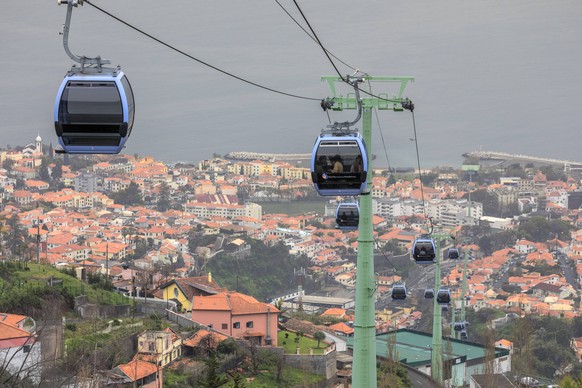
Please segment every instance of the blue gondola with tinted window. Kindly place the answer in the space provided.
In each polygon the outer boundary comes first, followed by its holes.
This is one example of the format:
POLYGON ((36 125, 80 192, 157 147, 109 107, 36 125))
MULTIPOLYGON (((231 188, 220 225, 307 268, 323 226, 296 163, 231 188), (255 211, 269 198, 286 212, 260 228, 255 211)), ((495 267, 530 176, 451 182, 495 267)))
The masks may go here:
POLYGON ((354 202, 344 202, 339 204, 336 210, 336 227, 342 230, 357 230, 359 223, 359 207, 358 203, 354 202))
POLYGON ((429 237, 421 236, 415 239, 412 250, 412 255, 415 260, 417 264, 430 264, 435 262, 436 256, 436 247, 433 239, 429 237))
POLYGON ((457 259, 460 257, 459 250, 455 248, 450 248, 448 252, 448 258, 451 259, 457 259))
POLYGON ((121 70, 102 68, 100 73, 91 68, 82 73, 72 71, 67 74, 61 84, 55 101, 54 116, 55 129, 59 143, 63 148, 64 152, 74 154, 116 154, 122 150, 131 132, 133 126, 135 106, 133 92, 127 77, 121 70))
POLYGON ((323 196, 336 196, 359 195, 365 190, 368 167, 367 151, 361 135, 357 132, 347 133, 322 133, 317 139, 313 149, 311 161, 311 175, 316 191, 323 196))
POLYGON ((437 293, 437 303, 441 305, 446 305, 448 306, 450 304, 451 298, 450 290, 445 288, 440 288, 437 293))
POLYGON ((73 54, 68 45, 68 39, 73 8, 83 4, 83 0, 59 0, 57 4, 66 4, 68 9, 62 31, 64 49, 68 56, 79 65, 74 65, 65 76, 57 93, 54 109, 54 124, 59 143, 62 149, 57 152, 76 154, 93 154, 97 153, 110 154, 119 153, 124 147, 133 127, 135 109, 133 91, 127 78, 120 68, 107 68, 102 65, 111 64, 110 60, 101 58, 101 56, 91 57, 73 54))
POLYGON ((468 339, 468 335, 466 330, 462 330, 460 333, 460 339, 462 340, 466 340, 468 339))
POLYGON ((431 288, 429 288, 424 291, 424 298, 429 299, 433 299, 434 297, 434 290, 431 288))
POLYGON ((394 284, 392 288, 391 296, 393 300, 405 300, 407 295, 407 293, 406 288, 404 284, 394 284))

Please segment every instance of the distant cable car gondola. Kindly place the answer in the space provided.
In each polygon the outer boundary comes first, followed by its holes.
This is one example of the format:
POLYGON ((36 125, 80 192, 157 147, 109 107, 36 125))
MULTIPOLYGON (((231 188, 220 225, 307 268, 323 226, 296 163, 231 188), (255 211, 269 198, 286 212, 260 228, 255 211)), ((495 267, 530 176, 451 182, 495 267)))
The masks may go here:
POLYGON ((55 103, 54 116, 55 128, 59 143, 63 148, 64 152, 74 154, 116 154, 122 150, 132 130, 134 118, 134 97, 129 81, 121 70, 102 68, 100 73, 91 67, 92 72, 86 69, 84 73, 72 71, 66 75, 59 89, 55 103))
POLYGON ((401 284, 395 284, 394 286, 393 284, 391 296, 393 300, 402 300, 406 299, 407 293, 405 285, 401 284))
POLYGON ((124 147, 133 127, 135 109, 133 91, 127 78, 120 68, 107 68, 102 66, 111 62, 98 56, 93 58, 73 54, 68 47, 68 39, 73 6, 83 5, 83 0, 59 0, 57 4, 67 4, 67 11, 65 23, 62 31, 64 49, 68 56, 79 65, 74 65, 64 78, 57 93, 54 109, 54 123, 58 141, 62 148, 59 152, 78 154, 91 154, 95 153, 114 154, 119 153, 124 147))
POLYGON ((337 228, 344 230, 354 230, 358 228, 359 222, 359 207, 357 202, 344 202, 339 204, 336 210, 336 220, 337 228))
POLYGON ((436 254, 436 249, 435 244, 432 238, 424 236, 416 238, 413 245, 412 251, 412 255, 415 260, 417 264, 429 264, 435 262, 436 254))
POLYGON ((449 304, 451 300, 450 290, 445 288, 440 288, 437 293, 437 300, 438 304, 443 305, 449 305, 449 304))
POLYGON ((429 299, 435 298, 434 297, 434 290, 431 288, 429 288, 424 291, 424 298, 429 299))
POLYGON ((448 252, 448 258, 451 259, 457 259, 460 257, 459 250, 455 248, 450 248, 448 252))
POLYGON ((460 333, 460 339, 465 340, 469 339, 468 338, 468 335, 466 330, 462 330, 460 333))
POLYGON ((466 329, 465 324, 462 322, 455 322, 453 325, 454 331, 460 332, 466 329))
POLYGON ((358 195, 365 191, 368 166, 367 151, 361 135, 357 132, 350 133, 322 133, 317 139, 313 149, 311 161, 311 175, 316 191, 322 196, 335 196, 358 195))

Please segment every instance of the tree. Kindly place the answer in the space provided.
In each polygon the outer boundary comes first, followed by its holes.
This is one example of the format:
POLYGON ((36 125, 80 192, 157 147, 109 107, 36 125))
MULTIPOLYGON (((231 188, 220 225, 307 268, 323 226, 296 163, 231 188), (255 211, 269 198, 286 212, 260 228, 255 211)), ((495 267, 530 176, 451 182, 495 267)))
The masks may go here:
POLYGON ((42 159, 41 165, 39 169, 39 176, 40 180, 47 182, 50 182, 50 175, 48 169, 48 157, 47 159, 46 157, 42 159))
POLYGON ((521 222, 518 228, 518 237, 529 240, 535 242, 543 242, 547 241, 550 235, 551 228, 550 227, 550 222, 544 217, 533 217, 521 222))
POLYGON ((321 331, 314 333, 313 338, 317 340, 317 347, 319 350, 320 346, 320 341, 325 340, 326 336, 324 335, 326 334, 321 331))
POLYGON ((55 166, 52 171, 51 175, 53 180, 60 180, 62 177, 62 172, 63 174, 62 168, 63 162, 59 159, 58 158, 55 162, 55 166))
POLYGON ((138 205, 143 204, 141 193, 139 187, 136 183, 132 181, 126 190, 122 190, 116 193, 112 194, 112 198, 116 203, 124 205, 138 205))
POLYGON ((3 168, 9 172, 11 172, 13 165, 14 167, 15 161, 12 159, 5 159, 2 163, 2 168, 3 168))
POLYGON ((160 186, 159 190, 158 199, 157 203, 156 208, 158 211, 163 212, 167 211, 170 207, 171 204, 170 199, 170 189, 167 183, 163 182, 160 186))
MULTIPOLYGON (((471 193, 471 201, 482 203, 483 207, 483 215, 494 216, 499 215, 500 208, 499 207, 499 202, 496 196, 490 193, 485 190, 478 190, 471 193)), ((469 194, 465 194, 464 198, 468 198, 469 194)))

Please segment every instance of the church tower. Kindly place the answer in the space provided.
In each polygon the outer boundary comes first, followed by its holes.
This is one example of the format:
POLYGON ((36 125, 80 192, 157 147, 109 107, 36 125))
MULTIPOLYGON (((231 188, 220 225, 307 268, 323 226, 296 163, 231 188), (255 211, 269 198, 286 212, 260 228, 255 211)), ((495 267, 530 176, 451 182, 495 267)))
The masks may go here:
POLYGON ((40 136, 40 134, 38 134, 35 140, 35 152, 37 153, 41 153, 42 155, 42 139, 40 136))

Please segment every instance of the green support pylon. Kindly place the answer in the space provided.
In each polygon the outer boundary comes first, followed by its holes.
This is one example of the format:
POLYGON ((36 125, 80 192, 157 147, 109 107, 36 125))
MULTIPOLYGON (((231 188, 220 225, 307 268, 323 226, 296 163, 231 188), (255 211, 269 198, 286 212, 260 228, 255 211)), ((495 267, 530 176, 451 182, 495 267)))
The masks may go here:
POLYGON ((432 340, 431 363, 431 375, 434 380, 440 384, 443 384, 443 375, 442 370, 443 366, 442 359, 442 311, 441 307, 438 303, 437 295, 441 285, 441 250, 440 241, 443 236, 433 234, 432 237, 436 240, 435 242, 437 250, 436 255, 435 286, 435 297, 433 303, 433 321, 432 340))
POLYGON ((467 290, 467 271, 468 255, 467 253, 463 251, 463 259, 464 263, 463 276, 462 293, 461 314, 461 322, 466 322, 465 311, 466 302, 467 290))
MULTIPOLYGON (((353 365, 352 370, 352 388, 370 388, 377 387, 376 358, 375 307, 375 290, 373 247, 374 242, 373 233, 373 220, 371 191, 373 178, 371 160, 372 134, 372 113, 373 109, 402 111, 402 102, 408 101, 402 98, 402 94, 407 83, 413 80, 413 77, 378 77, 364 75, 357 77, 349 77, 353 81, 371 84, 375 82, 400 82, 399 89, 390 97, 384 93, 376 94, 369 91, 365 98, 361 98, 362 106, 362 129, 361 133, 367 148, 368 155, 367 194, 360 197, 360 212, 356 279, 353 365)), ((346 109, 358 109, 358 102, 355 96, 341 96, 336 91, 336 83, 346 84, 339 76, 323 76, 322 80, 327 81, 333 95, 332 99, 333 103, 331 109, 339 111, 346 109)))

